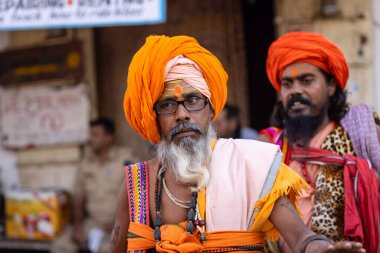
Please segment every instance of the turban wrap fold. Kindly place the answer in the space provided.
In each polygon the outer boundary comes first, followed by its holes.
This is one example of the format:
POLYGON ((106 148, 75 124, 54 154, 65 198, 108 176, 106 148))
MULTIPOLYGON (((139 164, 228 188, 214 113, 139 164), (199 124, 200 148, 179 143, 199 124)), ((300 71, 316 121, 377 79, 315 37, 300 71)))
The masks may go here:
POLYGON ((283 71, 287 66, 297 62, 303 62, 315 65, 327 73, 335 77, 338 85, 343 91, 346 86, 349 74, 348 65, 342 52, 336 45, 320 34, 309 32, 291 32, 282 36, 272 43, 268 51, 266 66, 267 75, 269 80, 275 89, 279 92, 281 88, 281 80, 283 71))
POLYGON ((165 69, 168 62, 176 56, 181 55, 195 62, 201 69, 211 94, 211 102, 214 111, 213 120, 220 113, 226 101, 227 95, 227 82, 228 76, 219 60, 210 52, 198 44, 194 38, 186 36, 177 36, 173 37, 161 36, 149 36, 146 40, 145 44, 140 48, 134 56, 129 67, 127 83, 127 88, 124 99, 124 110, 126 118, 131 127, 144 138, 153 143, 158 143, 160 138, 159 131, 156 121, 156 114, 153 107, 155 103, 160 97, 164 89, 165 69))

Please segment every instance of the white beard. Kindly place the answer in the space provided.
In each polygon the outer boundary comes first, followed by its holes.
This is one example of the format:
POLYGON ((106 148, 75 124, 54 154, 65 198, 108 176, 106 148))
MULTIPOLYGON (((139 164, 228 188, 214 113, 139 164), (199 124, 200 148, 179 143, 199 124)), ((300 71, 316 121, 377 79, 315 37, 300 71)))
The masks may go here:
POLYGON ((216 133, 210 123, 207 133, 198 138, 187 137, 183 138, 177 146, 174 142, 168 143, 163 139, 157 144, 157 151, 160 162, 166 169, 171 169, 175 174, 177 182, 194 185, 190 187, 192 191, 198 191, 207 185, 210 179, 210 173, 208 169, 211 159, 212 150, 211 147, 211 140, 216 138, 216 133))

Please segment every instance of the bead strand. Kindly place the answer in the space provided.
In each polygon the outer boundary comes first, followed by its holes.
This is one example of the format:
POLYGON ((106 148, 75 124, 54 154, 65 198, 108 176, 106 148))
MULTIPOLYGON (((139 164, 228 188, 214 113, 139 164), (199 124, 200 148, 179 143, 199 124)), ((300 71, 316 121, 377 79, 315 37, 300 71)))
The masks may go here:
POLYGON ((154 238, 156 241, 160 241, 161 239, 161 235, 160 228, 162 224, 161 217, 161 212, 160 214, 161 206, 162 184, 162 181, 164 173, 161 173, 162 168, 161 168, 157 178, 156 181, 156 188, 155 197, 156 195, 155 207, 156 215, 154 221, 154 238))
POLYGON ((194 223, 196 216, 197 198, 197 192, 192 192, 192 197, 190 201, 188 215, 187 219, 188 221, 186 228, 186 230, 189 234, 193 234, 195 228, 194 223))

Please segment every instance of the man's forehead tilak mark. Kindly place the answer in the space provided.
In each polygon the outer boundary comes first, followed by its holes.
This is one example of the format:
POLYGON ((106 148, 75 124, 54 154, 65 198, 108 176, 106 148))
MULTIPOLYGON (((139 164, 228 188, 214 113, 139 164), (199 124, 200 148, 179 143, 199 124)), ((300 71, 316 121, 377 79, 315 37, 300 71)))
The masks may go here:
POLYGON ((297 77, 298 71, 296 68, 293 68, 291 71, 291 77, 294 79, 297 77))
POLYGON ((193 93, 195 90, 192 86, 186 83, 185 81, 181 80, 174 80, 165 83, 165 87, 160 99, 160 100, 164 99, 168 97, 176 97, 177 99, 181 99, 185 98, 183 96, 188 93, 193 93))

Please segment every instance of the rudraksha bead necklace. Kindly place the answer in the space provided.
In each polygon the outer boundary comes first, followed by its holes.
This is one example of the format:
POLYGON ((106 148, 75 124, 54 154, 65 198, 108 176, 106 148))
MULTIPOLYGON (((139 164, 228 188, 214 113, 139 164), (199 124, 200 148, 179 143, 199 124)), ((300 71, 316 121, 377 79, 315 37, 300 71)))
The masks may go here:
MULTIPOLYGON (((205 222, 201 219, 197 203, 197 192, 192 192, 192 196, 188 207, 189 209, 187 217, 187 221, 186 230, 189 234, 193 234, 196 227, 200 233, 200 241, 203 242, 206 240, 206 236, 204 234, 204 230, 205 222)), ((156 181, 155 194, 155 212, 156 212, 154 220, 154 237, 156 241, 160 241, 161 237, 160 226, 162 225, 161 216, 161 209, 162 191, 164 180, 165 168, 161 167, 158 173, 156 181)), ((176 203, 168 194, 169 198, 176 204, 176 203)), ((165 191, 168 193, 168 190, 165 191)))
POLYGON ((161 184, 164 172, 163 174, 163 170, 162 166, 160 170, 158 173, 155 186, 155 212, 156 212, 154 220, 154 238, 156 241, 160 241, 161 239, 160 226, 162 225, 161 216, 160 209, 161 211, 161 202, 162 186, 162 182, 161 184))

